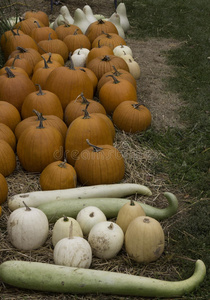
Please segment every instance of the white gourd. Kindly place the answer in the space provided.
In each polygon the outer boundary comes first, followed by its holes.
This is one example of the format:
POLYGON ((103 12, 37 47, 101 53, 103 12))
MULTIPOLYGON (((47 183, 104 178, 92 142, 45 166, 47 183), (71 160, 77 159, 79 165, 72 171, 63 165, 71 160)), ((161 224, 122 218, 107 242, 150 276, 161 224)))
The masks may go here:
POLYGON ((76 236, 83 237, 82 229, 81 228, 78 222, 73 218, 64 216, 64 217, 59 218, 54 225, 52 235, 52 242, 53 246, 55 246, 59 240, 60 240, 69 236, 69 228, 72 221, 73 227, 73 235, 76 236))
POLYGON ((62 14, 59 14, 57 18, 55 20, 53 24, 53 28, 54 30, 60 25, 64 24, 65 22, 64 18, 62 14))
POLYGON ((79 51, 77 53, 73 54, 72 54, 71 58, 75 67, 85 67, 85 64, 87 56, 83 53, 79 51))
POLYGON ((113 23, 116 27, 118 31, 119 36, 121 36, 124 40, 125 38, 125 34, 124 30, 121 25, 120 22, 120 17, 118 13, 114 12, 108 20, 113 23))
POLYGON ((60 240, 55 246, 53 253, 54 263, 57 265, 61 265, 70 267, 83 268, 89 268, 91 264, 92 260, 92 250, 88 242, 88 241, 81 237, 75 236, 73 234, 73 229, 74 227, 72 221, 70 227, 69 232, 69 236, 60 240))
POLYGON ((87 206, 80 210, 78 214, 77 215, 76 219, 78 222, 79 223, 84 235, 87 236, 94 225, 98 223, 103 221, 107 221, 107 219, 105 215, 98 207, 92 206, 87 206))
POLYGON ((105 19, 105 16, 101 14, 94 14, 94 16, 97 20, 104 19, 105 19))
POLYGON ((130 26, 130 25, 129 21, 127 17, 126 7, 124 3, 122 1, 117 7, 116 11, 120 16, 120 23, 122 27, 123 28, 125 33, 129 30, 130 26))
POLYGON ((103 221, 105 222, 100 222, 94 225, 90 231, 88 237, 88 241, 92 249, 93 254, 97 257, 99 258, 106 259, 110 259, 116 256, 121 249, 123 245, 124 239, 124 234, 121 228, 116 223, 108 221, 103 221))
POLYGON ((90 23, 92 23, 96 21, 97 21, 97 19, 94 15, 92 9, 89 5, 85 5, 83 8, 83 12, 85 13, 86 17, 90 23))
POLYGON ((141 70, 139 65, 137 61, 129 59, 126 62, 128 66, 129 70, 129 71, 133 76, 137 81, 140 78, 141 70))
POLYGON ((67 7, 68 6, 62 6, 60 9, 60 13, 63 17, 66 23, 67 22, 69 24, 73 24, 74 22, 74 20, 69 11, 67 7))
POLYGON ((74 22, 73 24, 79 27, 83 33, 84 35, 87 29, 90 24, 90 23, 86 17, 85 13, 79 8, 77 8, 74 13, 74 22))
POLYGON ((22 207, 17 209, 11 213, 8 219, 7 224, 7 230, 9 239, 14 247, 21 250, 33 250, 38 248, 42 246, 45 242, 48 236, 49 230, 49 224, 48 220, 46 216, 39 208, 27 207, 22 207))
POLYGON ((133 55, 132 57, 129 53, 128 55, 124 50, 124 53, 121 55, 119 56, 127 62, 133 61, 134 60, 133 55))
POLYGON ((133 53, 131 48, 127 45, 123 45, 123 44, 117 46, 113 49, 114 55, 118 56, 122 56, 120 55, 124 54, 124 52, 127 54, 131 54, 129 55, 133 56, 133 53))

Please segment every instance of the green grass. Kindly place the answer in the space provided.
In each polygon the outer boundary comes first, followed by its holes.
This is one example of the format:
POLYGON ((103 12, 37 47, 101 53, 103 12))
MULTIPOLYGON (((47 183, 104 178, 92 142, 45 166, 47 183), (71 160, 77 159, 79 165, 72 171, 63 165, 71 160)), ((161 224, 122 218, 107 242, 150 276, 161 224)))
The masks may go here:
POLYGON ((192 0, 188 1, 178 0, 169 1, 165 0, 149 1, 125 1, 128 17, 134 29, 130 35, 134 38, 141 39, 150 37, 165 38, 174 38, 185 42, 181 48, 167 52, 168 64, 172 65, 177 75, 171 78, 167 83, 168 89, 179 94, 180 98, 185 101, 186 106, 181 108, 179 112, 187 127, 183 130, 170 128, 164 133, 158 132, 151 130, 144 134, 144 142, 149 142, 156 148, 162 151, 166 158, 156 166, 158 170, 166 170, 169 175, 172 182, 179 183, 185 186, 187 192, 199 197, 205 197, 209 196, 210 175, 209 171, 210 153, 210 83, 210 58, 210 45, 209 26, 210 2, 206 0, 192 0))
MULTIPOLYGON (((210 236, 209 232, 210 224, 209 212, 210 180, 210 64, 210 37, 209 28, 210 2, 206 0, 150 0, 132 1, 125 1, 128 16, 133 29, 131 37, 137 39, 143 39, 151 37, 162 38, 173 38, 184 42, 181 47, 166 53, 168 62, 173 68, 176 75, 168 80, 167 87, 170 91, 177 93, 186 104, 178 110, 180 115, 187 125, 185 129, 169 128, 164 132, 158 132, 152 128, 139 136, 139 142, 159 150, 163 154, 162 158, 153 166, 156 173, 166 172, 169 176, 169 183, 178 185, 182 191, 190 195, 190 202, 186 203, 187 209, 177 221, 175 225, 170 227, 170 242, 168 248, 173 257, 172 264, 179 266, 180 276, 190 275, 188 260, 201 258, 208 268, 210 264, 210 236)), ((208 272, 206 278, 199 290, 182 299, 207 299, 209 294, 209 285, 210 277, 208 272)))

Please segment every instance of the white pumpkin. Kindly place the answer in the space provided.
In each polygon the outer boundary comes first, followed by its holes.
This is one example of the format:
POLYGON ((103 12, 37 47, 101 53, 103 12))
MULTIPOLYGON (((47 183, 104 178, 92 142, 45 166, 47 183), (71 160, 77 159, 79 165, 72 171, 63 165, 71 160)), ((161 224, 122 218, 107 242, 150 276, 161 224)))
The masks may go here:
POLYGON ((63 17, 66 23, 71 24, 75 23, 74 22, 74 20, 69 11, 67 7, 67 5, 66 7, 65 5, 60 8, 60 13, 63 17))
POLYGON ((97 257, 99 258, 106 259, 110 259, 116 256, 121 249, 123 245, 124 239, 124 234, 121 228, 116 223, 109 221, 103 221, 105 222, 100 222, 94 225, 90 231, 88 237, 88 241, 92 249, 93 254, 97 257))
POLYGON ((83 233, 81 228, 78 222, 73 218, 64 216, 64 217, 59 218, 56 222, 53 227, 52 236, 52 242, 53 246, 55 246, 59 240, 63 239, 64 238, 69 237, 69 230, 71 222, 73 223, 73 236, 76 236, 83 237, 83 233))
POLYGON ((97 207, 93 206, 87 206, 80 210, 78 214, 77 215, 76 219, 78 222, 79 223, 84 235, 87 236, 94 225, 100 222, 107 221, 105 214, 97 207))
POLYGON ((25 206, 27 207, 22 207, 15 210, 11 213, 8 219, 7 224, 8 237, 14 247, 21 250, 31 250, 36 249, 42 246, 45 242, 48 236, 49 230, 49 224, 48 220, 46 216, 39 208, 29 207, 25 206))
POLYGON ((123 55, 125 53, 131 55, 133 58, 133 53, 131 48, 127 45, 122 45, 122 44, 117 46, 113 49, 114 55, 119 56, 123 55))
POLYGON ((136 80, 140 78, 141 70, 139 65, 137 61, 131 59, 127 59, 126 62, 128 66, 129 70, 129 71, 133 76, 136 80))
POLYGON ((92 250, 88 242, 88 241, 81 237, 75 236, 73 236, 73 224, 71 221, 69 236, 60 240, 55 246, 53 253, 54 262, 56 265, 60 265, 72 267, 83 268, 89 268, 91 264, 92 260, 92 250))

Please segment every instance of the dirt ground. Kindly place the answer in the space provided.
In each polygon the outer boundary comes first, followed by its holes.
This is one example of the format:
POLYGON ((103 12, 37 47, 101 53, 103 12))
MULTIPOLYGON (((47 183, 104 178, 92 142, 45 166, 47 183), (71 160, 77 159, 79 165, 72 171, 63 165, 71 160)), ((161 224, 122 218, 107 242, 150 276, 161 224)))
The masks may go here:
MULTIPOLYGON (((185 125, 180 118, 177 109, 183 104, 177 95, 167 91, 165 84, 165 79, 174 75, 173 70, 166 62, 166 57, 165 52, 176 47, 180 47, 180 42, 172 39, 149 39, 137 41, 126 37, 126 42, 132 49, 134 58, 139 64, 141 68, 141 76, 137 83, 138 98, 150 109, 152 116, 152 125, 155 130, 164 130, 170 127, 181 127, 185 125)), ((152 164, 161 154, 156 152, 151 149, 140 147, 136 135, 130 135, 117 131, 115 142, 116 146, 123 155, 125 159, 126 169, 126 174, 124 182, 131 182, 144 184, 152 190, 153 194, 152 198, 141 197, 137 200, 143 201, 149 204, 162 207, 166 205, 166 201, 162 193, 171 189, 170 183, 167 174, 160 174, 156 175, 152 173, 152 164)), ((184 202, 180 201, 179 214, 168 221, 161 222, 168 240, 166 243, 166 250, 164 254, 157 264, 153 264, 139 268, 138 264, 132 264, 129 260, 124 250, 120 254, 115 260, 102 262, 95 258, 91 267, 97 269, 124 272, 136 275, 140 275, 153 277, 154 275, 162 279, 179 279, 179 275, 176 271, 176 267, 172 266, 164 261, 167 256, 167 249, 169 241, 169 227, 175 225, 176 221, 184 207, 184 202)), ((50 0, 20 1, 18 6, 20 15, 27 10, 43 10, 49 15, 50 21, 54 21, 59 12, 61 5, 67 5, 72 16, 74 15, 74 10, 78 7, 82 9, 85 4, 89 4, 95 14, 102 14, 108 17, 114 12, 114 8, 113 1, 101 0, 80 1, 70 0, 63 1, 58 5, 53 4, 53 10, 51 13, 50 4, 50 0)), ((53 263, 52 256, 51 231, 45 245, 41 249, 34 251, 18 251, 12 247, 7 238, 6 223, 9 213, 6 202, 3 206, 3 213, 0 220, 1 233, 0 260, 3 261, 9 259, 18 259, 53 263)), ((33 191, 40 190, 39 179, 39 174, 28 173, 23 170, 17 160, 17 167, 14 173, 7 178, 9 189, 9 197, 15 194, 33 191)), ((22 299, 100 299, 100 295, 89 296, 57 295, 17 289, 2 284, 0 293, 3 300, 22 299)), ((180 191, 175 186, 173 191, 180 200, 184 198, 184 191, 180 191)), ((103 296, 103 299, 130 299, 119 297, 103 296)), ((144 299, 134 297, 131 299, 144 299)))

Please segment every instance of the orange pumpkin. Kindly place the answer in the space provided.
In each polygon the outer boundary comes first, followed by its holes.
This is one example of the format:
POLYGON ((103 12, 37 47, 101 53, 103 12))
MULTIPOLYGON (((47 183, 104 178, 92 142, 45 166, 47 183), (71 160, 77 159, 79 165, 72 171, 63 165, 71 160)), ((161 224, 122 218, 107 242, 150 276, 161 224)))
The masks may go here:
POLYGON ((86 140, 87 138, 91 140, 96 144, 108 144, 113 145, 113 136, 109 126, 106 122, 100 115, 96 114, 89 114, 86 108, 84 111, 84 115, 76 118, 70 125, 68 129, 66 134, 65 145, 65 151, 67 162, 73 166, 78 156, 81 151, 88 147, 86 140))
POLYGON ((86 67, 90 69, 94 72, 98 79, 99 80, 105 73, 110 71, 114 69, 113 68, 114 65, 117 70, 119 68, 124 70, 129 71, 127 64, 123 59, 114 55, 103 55, 93 59, 88 63, 87 63, 86 67))
POLYGON ((10 127, 3 123, 0 123, 0 139, 2 139, 8 143, 11 147, 14 151, 16 147, 16 138, 14 133, 11 129, 10 127))
POLYGON ((27 19, 32 17, 42 22, 43 25, 44 23, 44 26, 49 26, 49 18, 47 14, 45 12, 41 11, 26 11, 23 16, 26 20, 27 19))
POLYGON ((42 190, 55 190, 64 189, 75 188, 77 184, 77 175, 75 169, 71 165, 64 161, 57 161, 49 164, 42 172, 40 176, 40 185, 42 190))
POLYGON ((69 53, 73 53, 76 49, 81 48, 91 49, 91 45, 90 41, 86 35, 84 34, 78 34, 78 29, 76 29, 74 33, 74 34, 67 35, 63 40, 63 42, 67 45, 69 53))
POLYGON ((120 36, 116 33, 104 33, 95 38, 95 39, 92 43, 92 48, 97 47, 99 39, 101 44, 101 45, 105 45, 109 47, 113 50, 116 46, 122 45, 126 45, 126 41, 120 36))
POLYGON ((1 75, 0 86, 0 97, 1 101, 6 101, 10 103, 16 107, 20 112, 21 110, 22 104, 26 96, 30 93, 36 90, 35 86, 31 80, 30 81, 29 77, 23 74, 19 73, 14 74, 9 68, 10 67, 6 67, 5 66, 6 74, 1 75))
POLYGON ((61 103, 57 95, 51 92, 46 90, 42 90, 41 86, 39 85, 38 84, 39 90, 38 92, 33 92, 27 95, 22 105, 21 112, 22 119, 24 119, 33 115, 34 115, 33 109, 40 111, 45 115, 54 115, 58 117, 63 120, 63 111, 61 103))
POLYGON ((17 55, 13 58, 8 59, 5 64, 4 66, 10 66, 8 67, 12 66, 16 67, 21 68, 27 73, 29 77, 32 75, 33 69, 31 65, 25 58, 21 58, 18 53, 18 55, 17 55))
POLYGON ((24 58, 29 62, 33 69, 37 62, 38 62, 42 60, 41 54, 36 50, 32 48, 29 48, 17 47, 17 49, 12 52, 9 57, 9 58, 13 58, 17 56, 15 55, 19 55, 19 57, 24 58))
POLYGON ((59 39, 62 40, 68 35, 70 35, 74 34, 75 30, 77 30, 77 34, 83 34, 82 30, 76 25, 72 24, 68 24, 67 23, 60 25, 57 27, 56 27, 55 31, 59 39))
POLYGON ((66 107, 64 114, 64 118, 65 122, 67 125, 68 126, 78 117, 84 115, 83 111, 87 105, 88 103, 88 112, 90 113, 99 112, 103 114, 106 114, 106 112, 103 106, 98 102, 92 99, 88 99, 84 97, 83 93, 81 93, 77 98, 69 103, 66 107))
POLYGON ((104 107, 107 113, 109 114, 113 113, 115 109, 121 102, 131 100, 136 101, 137 99, 137 92, 133 85, 127 80, 123 79, 118 80, 117 78, 112 75, 109 75, 114 79, 111 81, 109 81, 102 86, 99 93, 99 99, 101 103, 104 107))
MULTIPOLYGON (((4 176, 0 173, 0 192, 1 190, 0 197, 0 204, 4 203, 7 199, 8 193, 8 185, 6 180, 4 176)), ((1 210, 0 212, 1 214, 1 210)))
POLYGON ((85 33, 86 35, 89 39, 91 43, 99 36, 104 32, 105 33, 113 33, 118 34, 118 31, 116 27, 112 22, 108 21, 107 21, 100 19, 90 24, 85 33))
POLYGON ((86 185, 111 184, 120 182, 123 179, 125 172, 124 160, 121 154, 114 146, 110 145, 97 145, 97 146, 90 144, 88 140, 87 141, 89 147, 81 152, 77 158, 75 164, 75 168, 78 178, 78 180, 81 184, 86 185))
POLYGON ((64 141, 63 137, 59 131, 55 128, 51 126, 45 127, 41 119, 39 126, 31 126, 24 130, 20 136, 18 140, 17 147, 17 154, 21 165, 26 171, 33 172, 42 172, 46 166, 55 161, 63 159, 63 151, 64 141))
POLYGON ((15 170, 16 164, 16 157, 14 152, 10 145, 5 141, 2 139, 0 139, 0 172, 4 177, 8 176, 15 170))
POLYGON ((32 17, 29 18, 25 19, 23 19, 21 20, 14 25, 14 28, 18 28, 22 31, 27 35, 30 36, 31 32, 34 28, 37 28, 37 26, 35 22, 36 21, 38 21, 40 26, 43 27, 44 27, 44 25, 41 21, 36 18, 32 17))
POLYGON ((5 124, 6 125, 14 132, 17 125, 21 120, 20 112, 18 111, 16 107, 8 102, 4 101, 0 101, 0 122, 5 124))
POLYGON ((146 130, 151 124, 152 116, 151 118, 151 113, 148 108, 135 101, 126 101, 119 104, 114 111, 112 118, 115 125, 120 129, 126 132, 134 133, 146 130))
POLYGON ((101 45, 100 42, 100 40, 98 40, 98 46, 91 49, 89 53, 88 54, 86 61, 86 65, 87 64, 93 59, 99 56, 111 55, 115 55, 114 54, 113 50, 109 47, 105 45, 101 45))
POLYGON ((55 30, 48 26, 41 27, 38 21, 35 21, 36 25, 37 23, 37 28, 32 29, 30 36, 34 39, 36 43, 38 43, 43 40, 47 40, 50 33, 51 38, 54 39, 58 39, 58 37, 55 31, 55 30))
POLYGON ((46 62, 48 66, 58 67, 64 65, 64 60, 63 63, 61 63, 57 60, 53 60, 52 57, 52 53, 47 53, 47 56, 45 53, 45 55, 43 54, 42 56, 43 60, 39 61, 35 66, 33 70, 34 73, 37 69, 42 68, 46 65, 45 64, 46 62))

